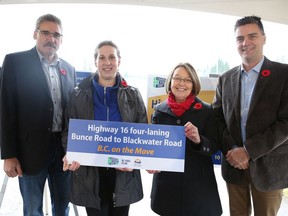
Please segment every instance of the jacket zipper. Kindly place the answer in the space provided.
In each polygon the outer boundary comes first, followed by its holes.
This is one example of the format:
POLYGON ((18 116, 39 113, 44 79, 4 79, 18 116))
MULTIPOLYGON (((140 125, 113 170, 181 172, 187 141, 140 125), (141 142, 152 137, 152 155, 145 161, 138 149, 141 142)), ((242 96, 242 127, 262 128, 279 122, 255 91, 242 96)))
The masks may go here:
MULTIPOLYGON (((109 109, 107 105, 106 94, 107 94, 106 87, 104 87, 104 102, 106 109, 106 120, 109 121, 109 109)), ((108 170, 109 170, 108 166, 107 169, 108 170)))

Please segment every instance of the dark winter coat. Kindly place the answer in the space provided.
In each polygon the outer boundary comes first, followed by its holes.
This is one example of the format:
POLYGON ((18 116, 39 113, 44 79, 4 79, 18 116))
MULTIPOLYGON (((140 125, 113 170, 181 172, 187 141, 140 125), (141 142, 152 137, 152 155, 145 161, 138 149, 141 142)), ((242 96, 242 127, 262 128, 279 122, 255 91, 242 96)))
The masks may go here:
MULTIPOLYGON (((100 209, 99 184, 99 171, 98 167, 81 166, 77 171, 73 172, 72 181, 70 201, 76 205, 100 209)), ((138 89, 128 85, 118 73, 118 81, 120 78, 120 82, 117 97, 120 114, 123 122, 147 123, 147 117, 145 105, 138 89)), ((121 206, 125 206, 137 202, 143 198, 143 192, 140 171, 135 169, 131 172, 125 172, 116 170, 115 197, 114 205, 118 207, 121 206)), ((85 119, 94 120, 93 89, 92 79, 99 74, 95 73, 94 74, 82 81, 72 94, 68 118, 85 119)), ((64 138, 64 143, 67 143, 67 132, 64 138)), ((66 144, 64 144, 64 148, 66 149, 66 144)))
POLYGON ((200 99, 196 98, 190 109, 185 112, 182 116, 178 117, 173 114, 165 101, 157 106, 153 115, 152 120, 153 124, 178 125, 184 125, 189 121, 197 127, 201 138, 201 144, 195 144, 190 140, 186 138, 185 173, 171 172, 162 172, 154 174, 151 197, 151 207, 154 212, 163 216, 218 216, 222 214, 222 209, 218 192, 216 180, 213 168, 213 164, 211 156, 218 150, 217 142, 217 128, 213 112, 210 105, 204 103, 200 99))

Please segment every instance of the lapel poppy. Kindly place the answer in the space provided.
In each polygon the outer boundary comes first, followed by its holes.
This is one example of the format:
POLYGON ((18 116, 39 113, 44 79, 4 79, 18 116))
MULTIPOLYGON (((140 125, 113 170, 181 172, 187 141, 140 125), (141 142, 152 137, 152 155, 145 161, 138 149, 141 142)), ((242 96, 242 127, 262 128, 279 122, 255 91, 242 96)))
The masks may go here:
POLYGON ((265 77, 269 76, 271 74, 270 70, 266 70, 268 69, 264 70, 261 72, 261 74, 264 78, 265 77))
POLYGON ((67 73, 65 69, 60 69, 60 73, 65 76, 67 75, 67 73))
POLYGON ((128 85, 126 81, 124 80, 121 81, 122 86, 127 87, 128 87, 128 85))
POLYGON ((196 110, 200 110, 202 107, 203 106, 202 103, 196 103, 194 106, 195 111, 196 110))

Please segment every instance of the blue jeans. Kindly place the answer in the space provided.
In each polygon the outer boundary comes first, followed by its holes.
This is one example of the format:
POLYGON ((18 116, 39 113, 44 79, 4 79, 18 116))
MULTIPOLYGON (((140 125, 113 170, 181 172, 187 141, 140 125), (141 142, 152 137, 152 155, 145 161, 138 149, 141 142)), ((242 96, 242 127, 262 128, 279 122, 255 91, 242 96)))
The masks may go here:
POLYGON ((43 193, 46 180, 47 178, 50 192, 52 211, 52 216, 68 216, 69 212, 69 207, 70 171, 63 172, 63 161, 62 163, 63 152, 61 149, 61 139, 52 138, 51 141, 52 148, 50 150, 49 156, 45 165, 39 173, 35 175, 31 175, 23 174, 23 176, 19 178, 19 186, 23 201, 23 206, 24 216, 43 216, 43 193))

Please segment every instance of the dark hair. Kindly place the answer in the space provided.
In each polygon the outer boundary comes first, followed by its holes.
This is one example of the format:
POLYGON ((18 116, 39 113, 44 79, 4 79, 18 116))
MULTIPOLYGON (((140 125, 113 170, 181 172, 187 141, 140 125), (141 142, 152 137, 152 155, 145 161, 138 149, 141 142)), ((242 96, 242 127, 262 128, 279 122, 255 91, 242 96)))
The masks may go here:
POLYGON ((259 28, 263 35, 265 35, 263 24, 262 25, 261 19, 260 17, 252 15, 253 16, 246 16, 236 21, 236 23, 234 27, 234 32, 236 31, 238 27, 249 24, 256 24, 259 28))
POLYGON ((171 90, 171 81, 173 76, 176 69, 180 67, 184 68, 188 73, 190 78, 192 79, 193 86, 192 91, 193 95, 197 96, 199 93, 201 89, 201 86, 200 81, 195 69, 194 68, 190 63, 180 63, 178 64, 177 64, 167 77, 165 85, 166 89, 166 93, 169 93, 171 90))
POLYGON ((41 24, 44 22, 52 22, 58 24, 60 26, 61 30, 63 30, 61 20, 57 17, 51 14, 45 14, 47 15, 43 15, 38 18, 36 22, 35 30, 39 29, 41 24))
POLYGON ((114 42, 107 40, 100 42, 97 46, 95 50, 94 56, 94 60, 96 60, 98 56, 98 51, 101 47, 106 46, 110 46, 116 49, 118 59, 119 58, 121 58, 120 51, 118 47, 114 42))

